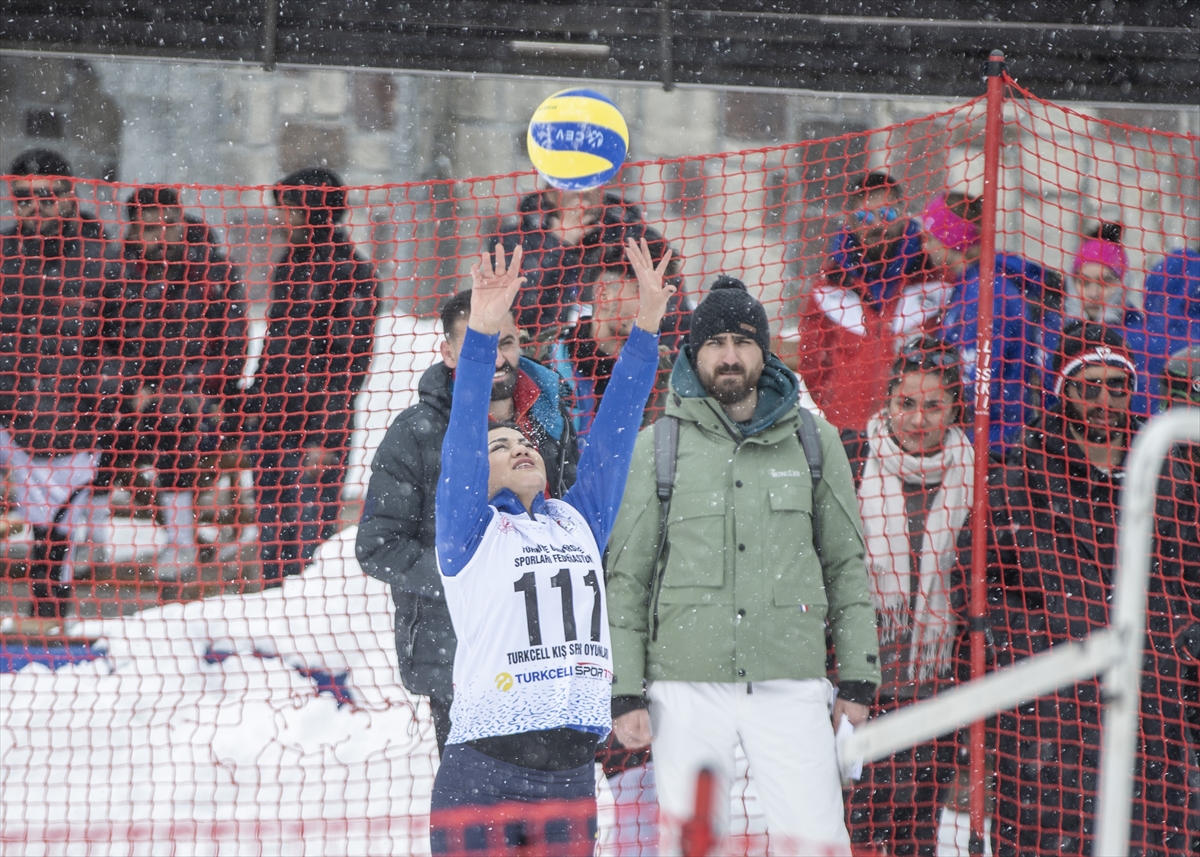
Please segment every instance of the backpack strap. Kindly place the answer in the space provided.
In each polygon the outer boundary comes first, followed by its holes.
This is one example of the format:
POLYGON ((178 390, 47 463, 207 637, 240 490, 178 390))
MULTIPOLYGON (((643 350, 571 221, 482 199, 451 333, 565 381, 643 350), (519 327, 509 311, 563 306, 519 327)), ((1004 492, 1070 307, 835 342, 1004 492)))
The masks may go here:
POLYGON ((658 600, 663 574, 663 565, 666 553, 669 510, 676 470, 680 420, 673 416, 665 416, 654 422, 654 454, 656 493, 660 503, 660 519, 659 540, 651 584, 651 596, 653 607, 653 618, 652 639, 656 641, 659 623, 658 600))
POLYGON ((812 527, 814 547, 820 561, 822 541, 819 512, 816 496, 816 489, 823 476, 823 457, 818 428, 815 417, 802 405, 799 409, 800 423, 797 432, 800 443, 809 467, 813 490, 813 504, 812 527))
MULTIPOLYGON (((654 423, 654 456, 657 496, 661 504, 669 504, 672 494, 676 470, 679 430, 679 418, 671 416, 665 416, 654 423)), ((661 532, 665 533, 665 521, 661 532)))

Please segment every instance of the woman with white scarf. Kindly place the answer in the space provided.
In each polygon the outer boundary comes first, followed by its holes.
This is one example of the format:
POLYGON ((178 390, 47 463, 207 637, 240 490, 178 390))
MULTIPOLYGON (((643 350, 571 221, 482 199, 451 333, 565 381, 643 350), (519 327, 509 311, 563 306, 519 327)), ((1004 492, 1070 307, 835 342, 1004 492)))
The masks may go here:
MULTIPOLYGON (((879 711, 888 711, 929 696, 953 680, 954 647, 960 631, 950 601, 950 577, 957 538, 968 517, 974 485, 974 450, 959 424, 962 410, 961 360, 957 350, 932 337, 920 337, 904 348, 894 366, 885 404, 863 433, 842 435, 856 479, 872 594, 878 615, 883 681, 879 693, 879 711)), ((849 824, 854 844, 883 843, 891 854, 935 854, 942 787, 954 780, 956 743, 950 738, 923 745, 868 766, 849 797, 849 824)))

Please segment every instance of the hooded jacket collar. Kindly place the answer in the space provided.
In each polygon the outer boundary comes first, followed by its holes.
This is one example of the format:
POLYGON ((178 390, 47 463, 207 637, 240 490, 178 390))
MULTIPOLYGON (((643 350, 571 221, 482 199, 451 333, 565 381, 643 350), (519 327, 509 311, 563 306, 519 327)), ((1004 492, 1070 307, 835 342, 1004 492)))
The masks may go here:
POLYGON ((667 408, 668 414, 692 421, 705 422, 711 413, 715 413, 729 432, 738 442, 761 434, 772 427, 796 416, 799 400, 799 384, 794 374, 774 354, 768 354, 758 385, 758 400, 754 416, 747 425, 738 424, 729 419, 722 406, 705 391, 693 367, 690 345, 681 349, 672 371, 670 384, 673 394, 667 408))

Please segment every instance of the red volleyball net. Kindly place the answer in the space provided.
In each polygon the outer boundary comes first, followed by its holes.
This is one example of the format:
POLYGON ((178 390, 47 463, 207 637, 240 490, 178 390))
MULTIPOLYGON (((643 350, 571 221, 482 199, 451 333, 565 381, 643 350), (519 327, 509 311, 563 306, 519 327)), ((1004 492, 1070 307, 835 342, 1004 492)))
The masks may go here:
MULTIPOLYGON (((997 96, 859 134, 736 152, 628 164, 603 192, 575 197, 546 192, 531 173, 364 188, 140 186, 30 175, 4 177, 0 347, 0 620, 0 735, 3 741, 1 840, 51 852, 77 842, 93 853, 224 849, 276 854, 301 839, 308 850, 429 853, 429 799, 437 757, 428 703, 400 683, 393 617, 404 587, 389 558, 361 560, 354 543, 376 448, 440 357, 438 307, 469 282, 469 265, 497 241, 524 248, 527 282, 516 307, 530 396, 551 402, 583 441, 637 302, 621 244, 645 237, 657 258, 669 246, 681 295, 663 323, 661 374, 646 421, 663 412, 672 364, 686 343, 691 311, 719 273, 738 277, 768 309, 774 354, 799 376, 798 399, 843 431, 861 513, 885 679, 875 713, 897 709, 1105 626, 1115 560, 1122 454, 1144 419, 1166 407, 1200 403, 1200 268, 1200 137, 1110 122, 1101 108, 1073 109, 1043 101, 1004 77, 997 96), (992 335, 978 335, 991 292, 992 335), (995 173, 988 175, 989 109, 995 173), (987 546, 970 537, 980 517, 987 546)), ((987 850, 1082 854, 1092 838, 1100 733, 1098 684, 1091 680, 870 765, 843 793, 855 853, 967 853, 971 800, 987 850)), ((1164 471, 1157 513, 1134 805, 1134 846, 1150 853, 1185 851, 1200 838, 1197 671, 1200 654, 1200 556, 1195 498, 1200 458, 1182 448, 1164 471)), ((641 854, 657 836, 653 789, 644 765, 617 754, 598 770, 600 853, 641 854)), ((749 763, 738 753, 724 848, 761 854, 770 826, 749 763)), ((466 847, 467 823, 452 827, 452 847, 466 847)))

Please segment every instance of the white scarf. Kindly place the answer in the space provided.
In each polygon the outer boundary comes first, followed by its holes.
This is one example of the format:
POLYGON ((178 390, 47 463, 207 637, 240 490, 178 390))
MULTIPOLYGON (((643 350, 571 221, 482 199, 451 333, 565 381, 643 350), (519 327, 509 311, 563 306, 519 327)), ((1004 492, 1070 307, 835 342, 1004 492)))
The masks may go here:
POLYGON ((957 537, 967 517, 972 499, 974 482, 974 449, 959 427, 949 428, 941 452, 923 457, 906 454, 893 439, 885 416, 873 417, 868 426, 869 453, 863 469, 859 499, 873 598, 881 617, 880 644, 894 644, 911 625, 913 630, 907 661, 918 673, 909 677, 921 683, 944 673, 949 666, 955 637, 955 621, 949 602, 949 575, 955 559, 957 537), (941 485, 927 513, 919 567, 919 588, 914 609, 910 611, 910 546, 903 484, 941 485))

